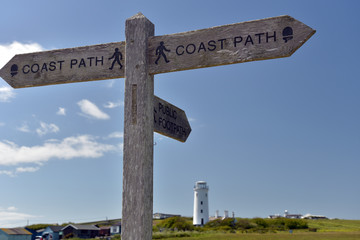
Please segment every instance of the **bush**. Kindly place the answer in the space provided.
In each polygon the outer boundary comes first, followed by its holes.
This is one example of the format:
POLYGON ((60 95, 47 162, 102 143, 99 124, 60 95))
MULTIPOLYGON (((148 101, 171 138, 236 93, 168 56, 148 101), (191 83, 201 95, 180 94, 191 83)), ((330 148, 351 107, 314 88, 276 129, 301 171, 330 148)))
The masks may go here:
POLYGON ((245 230, 246 230, 250 229, 254 227, 254 223, 253 225, 249 220, 245 219, 238 219, 235 224, 236 229, 245 230))
POLYGON ((212 229, 220 231, 228 231, 236 229, 235 219, 231 218, 228 218, 224 219, 216 219, 207 223, 206 223, 204 227, 208 229, 212 229))
POLYGON ((187 219, 183 217, 172 217, 162 221, 162 222, 157 225, 157 228, 173 229, 172 230, 176 229, 179 231, 190 231, 194 229, 194 227, 192 224, 192 222, 187 219))
POLYGON ((301 219, 287 219, 287 221, 285 223, 286 228, 289 229, 307 229, 308 227, 307 222, 301 219))
POLYGON ((253 221, 257 226, 257 227, 262 228, 267 228, 269 226, 267 222, 262 218, 254 218, 253 221))

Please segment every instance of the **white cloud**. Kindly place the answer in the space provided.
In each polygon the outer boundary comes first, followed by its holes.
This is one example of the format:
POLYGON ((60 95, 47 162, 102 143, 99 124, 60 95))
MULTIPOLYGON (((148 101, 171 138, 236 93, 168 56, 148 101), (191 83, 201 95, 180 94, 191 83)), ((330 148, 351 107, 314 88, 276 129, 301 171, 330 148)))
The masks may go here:
POLYGON ((118 102, 113 102, 109 101, 105 104, 104 105, 105 108, 111 108, 109 109, 119 107, 121 106, 124 106, 124 103, 120 101, 118 102))
POLYGON ((0 68, 1 68, 17 54, 27 53, 34 52, 43 51, 45 50, 40 44, 36 43, 22 43, 15 41, 13 43, 0 45, 0 68))
POLYGON ((97 119, 106 120, 110 118, 110 116, 100 110, 95 104, 85 98, 77 103, 79 106, 84 116, 97 119))
POLYGON ((40 136, 47 135, 45 134, 52 133, 56 133, 60 130, 58 126, 54 124, 50 123, 52 124, 43 123, 45 122, 40 122, 40 128, 36 129, 37 134, 40 136))
POLYGON ((124 136, 123 132, 114 132, 108 135, 110 136, 107 137, 112 138, 123 138, 123 134, 124 136))
POLYGON ((39 170, 41 168, 37 167, 18 167, 17 169, 16 167, 16 172, 18 173, 31 172, 35 172, 39 170))
POLYGON ((10 211, 16 211, 18 209, 16 207, 12 206, 10 207, 8 207, 7 210, 10 211))
POLYGON ((21 126, 16 129, 22 132, 26 132, 26 133, 30 132, 30 130, 28 125, 25 121, 22 126, 21 126))
MULTIPOLYGON (((14 170, 2 170, 0 171, 0 175, 6 175, 10 177, 16 177, 18 173, 21 173, 30 172, 30 173, 38 171, 41 168, 39 167, 18 167, 14 170)), ((9 207, 8 210, 11 210, 9 207)), ((39 165, 41 165, 40 163, 39 165)))
POLYGON ((59 115, 61 115, 65 116, 66 114, 66 109, 61 107, 60 106, 56 114, 59 115))
POLYGON ((4 170, 0 170, 0 175, 7 175, 11 177, 15 177, 16 176, 14 172, 12 171, 4 170))
MULTIPOLYGON (((74 137, 68 137, 62 140, 48 140, 43 145, 31 146, 21 146, 9 141, 0 141, 0 152, 2 153, 0 156, 0 165, 5 166, 17 166, 23 164, 36 164, 40 165, 52 159, 63 159, 67 160, 75 158, 95 158, 102 157, 107 152, 119 150, 117 146, 97 142, 96 138, 89 135, 82 135, 74 137)), ((7 174, 4 170, 1 174, 7 174)), ((7 172, 9 176, 11 173, 7 172)))
POLYGON ((23 213, 18 212, 16 207, 12 207, 14 206, 10 207, 6 208, 8 209, 4 209, 0 207, 0 226, 6 228, 8 228, 22 226, 26 225, 27 221, 30 219, 32 219, 37 217, 39 216, 34 216, 29 214, 23 213))
POLYGON ((10 100, 11 99, 15 97, 15 93, 12 88, 4 86, 2 87, 0 87, 0 102, 9 102, 10 100))

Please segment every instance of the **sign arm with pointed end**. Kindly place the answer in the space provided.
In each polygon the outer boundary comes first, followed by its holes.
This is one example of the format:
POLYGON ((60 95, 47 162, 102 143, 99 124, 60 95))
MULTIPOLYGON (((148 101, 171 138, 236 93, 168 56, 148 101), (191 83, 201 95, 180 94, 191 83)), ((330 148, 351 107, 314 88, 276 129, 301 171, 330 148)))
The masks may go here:
POLYGON ((0 75, 8 84, 14 88, 20 88, 40 86, 87 81, 100 80, 119 78, 123 78, 125 74, 124 68, 122 67, 121 62, 125 63, 125 59, 122 59, 122 53, 125 53, 125 42, 110 43, 88 46, 39 52, 15 55, 0 71, 0 75), (110 58, 114 55, 113 60, 110 58))
POLYGON ((149 41, 150 72, 154 74, 186 70, 246 62, 278 58, 289 57, 309 39, 316 31, 301 22, 289 16, 280 16, 271 18, 220 26, 211 28, 175 34, 151 37, 149 41), (160 56, 158 48, 167 48, 167 52, 162 51, 160 56))
POLYGON ((154 25, 140 13, 126 20, 126 39, 128 43, 120 42, 26 54, 17 55, 8 62, 0 71, 0 76, 14 88, 19 88, 117 78, 126 77, 125 84, 124 150, 123 159, 123 202, 122 209, 123 225, 122 240, 128 240, 133 239, 152 240, 153 174, 153 131, 180 141, 185 142, 191 131, 185 112, 171 104, 159 98, 154 95, 154 74, 254 61, 286 57, 290 56, 308 40, 316 31, 290 16, 282 16, 221 26, 188 32, 159 36, 154 36, 154 25))
POLYGON ((179 108, 156 96, 154 96, 154 131, 165 136, 172 138, 181 142, 185 142, 187 139, 191 131, 191 128, 187 118, 186 114, 183 110, 179 108))

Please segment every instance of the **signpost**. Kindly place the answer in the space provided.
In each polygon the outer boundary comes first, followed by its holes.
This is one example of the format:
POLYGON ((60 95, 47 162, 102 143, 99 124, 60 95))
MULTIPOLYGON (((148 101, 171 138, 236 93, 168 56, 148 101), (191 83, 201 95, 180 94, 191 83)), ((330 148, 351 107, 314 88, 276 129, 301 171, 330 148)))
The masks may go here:
POLYGON ((8 84, 14 88, 19 88, 40 86, 64 83, 68 83, 97 80, 101 80, 117 78, 121 78, 125 76, 125 42, 103 44, 57 50, 15 55, 0 71, 0 75, 8 84))
POLYGON ((150 73, 154 74, 199 68, 254 61, 286 57, 290 56, 310 38, 316 31, 290 16, 280 16, 259 20, 239 23, 176 34, 150 37, 149 43, 150 73))
POLYGON ((185 112, 181 109, 173 105, 158 97, 154 96, 154 131, 158 133, 169 137, 182 142, 186 141, 191 131, 191 128, 189 123, 185 112))
POLYGON ((178 108, 154 95, 154 74, 253 61, 285 57, 291 56, 299 48, 315 33, 313 29, 289 16, 283 16, 222 26, 182 33, 159 36, 154 36, 154 25, 140 13, 126 20, 126 42, 110 43, 83 47, 17 55, 6 64, 0 71, 0 76, 14 88, 18 88, 125 77, 124 142, 122 224, 122 240, 152 240, 153 175, 153 131, 180 141, 185 142, 191 131, 185 112, 178 108))

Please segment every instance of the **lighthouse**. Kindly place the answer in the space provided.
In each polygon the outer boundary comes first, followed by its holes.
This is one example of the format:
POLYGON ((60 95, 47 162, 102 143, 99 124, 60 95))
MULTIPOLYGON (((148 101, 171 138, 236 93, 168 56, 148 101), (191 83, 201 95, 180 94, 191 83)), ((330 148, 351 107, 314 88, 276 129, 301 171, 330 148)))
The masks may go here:
POLYGON ((201 226, 205 224, 209 221, 209 214, 208 195, 208 191, 209 189, 206 182, 204 181, 197 181, 194 187, 194 199, 193 220, 193 225, 197 226, 201 226))

